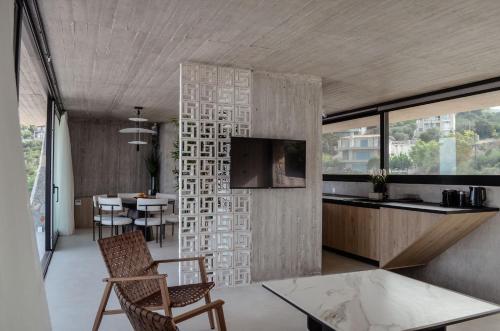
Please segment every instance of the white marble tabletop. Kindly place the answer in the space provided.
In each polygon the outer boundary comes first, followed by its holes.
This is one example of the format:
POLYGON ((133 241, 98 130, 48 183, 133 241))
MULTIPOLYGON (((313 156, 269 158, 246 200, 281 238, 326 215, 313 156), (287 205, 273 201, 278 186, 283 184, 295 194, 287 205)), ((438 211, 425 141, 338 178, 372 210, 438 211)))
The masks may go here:
POLYGON ((309 315, 336 331, 383 331, 416 330, 452 324, 456 322, 488 315, 500 312, 500 306, 409 278, 384 270, 374 270, 340 274, 299 278, 265 282, 263 286, 309 315))

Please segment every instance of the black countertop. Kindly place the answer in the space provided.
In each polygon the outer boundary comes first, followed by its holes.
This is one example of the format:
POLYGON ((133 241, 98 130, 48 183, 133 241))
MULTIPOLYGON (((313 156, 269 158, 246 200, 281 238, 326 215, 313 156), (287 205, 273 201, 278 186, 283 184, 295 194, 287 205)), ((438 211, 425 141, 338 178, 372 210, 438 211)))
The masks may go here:
POLYGON ((323 202, 355 206, 369 208, 373 208, 377 209, 382 207, 387 208, 402 209, 423 212, 442 214, 478 213, 483 212, 498 212, 500 208, 486 207, 444 207, 437 203, 423 202, 403 200, 397 200, 377 201, 369 200, 365 197, 341 195, 323 193, 323 202))

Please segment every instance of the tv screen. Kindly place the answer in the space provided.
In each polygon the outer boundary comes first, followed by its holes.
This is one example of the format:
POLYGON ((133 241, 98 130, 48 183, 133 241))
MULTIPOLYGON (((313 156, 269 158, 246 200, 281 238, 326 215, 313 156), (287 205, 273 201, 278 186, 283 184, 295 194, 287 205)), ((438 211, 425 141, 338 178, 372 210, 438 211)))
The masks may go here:
POLYGON ((231 140, 231 160, 230 187, 234 189, 239 188, 282 188, 305 187, 306 159, 306 141, 253 138, 233 137, 231 140))

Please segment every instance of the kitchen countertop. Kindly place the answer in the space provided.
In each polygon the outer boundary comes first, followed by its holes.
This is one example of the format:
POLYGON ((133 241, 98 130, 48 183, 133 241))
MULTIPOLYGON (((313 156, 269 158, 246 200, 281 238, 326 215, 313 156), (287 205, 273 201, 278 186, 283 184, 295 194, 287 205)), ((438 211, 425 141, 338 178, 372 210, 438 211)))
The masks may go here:
POLYGON ((323 193, 323 202, 341 204, 369 208, 390 208, 401 209, 431 213, 446 214, 472 213, 487 212, 498 212, 500 208, 486 207, 442 207, 439 203, 423 202, 416 202, 391 200, 385 201, 370 201, 365 197, 341 195, 323 193))

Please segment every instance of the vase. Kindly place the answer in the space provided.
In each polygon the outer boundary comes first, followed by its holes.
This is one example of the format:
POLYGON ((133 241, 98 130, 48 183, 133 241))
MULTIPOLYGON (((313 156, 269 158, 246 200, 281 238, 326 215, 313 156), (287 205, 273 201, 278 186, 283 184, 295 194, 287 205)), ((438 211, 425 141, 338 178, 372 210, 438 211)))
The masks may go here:
POLYGON ((151 195, 156 195, 157 192, 158 194, 158 188, 157 177, 155 176, 151 176, 150 179, 150 185, 151 195))
POLYGON ((385 193, 386 191, 386 184, 384 183, 377 183, 379 184, 374 184, 373 189, 375 193, 385 193))

